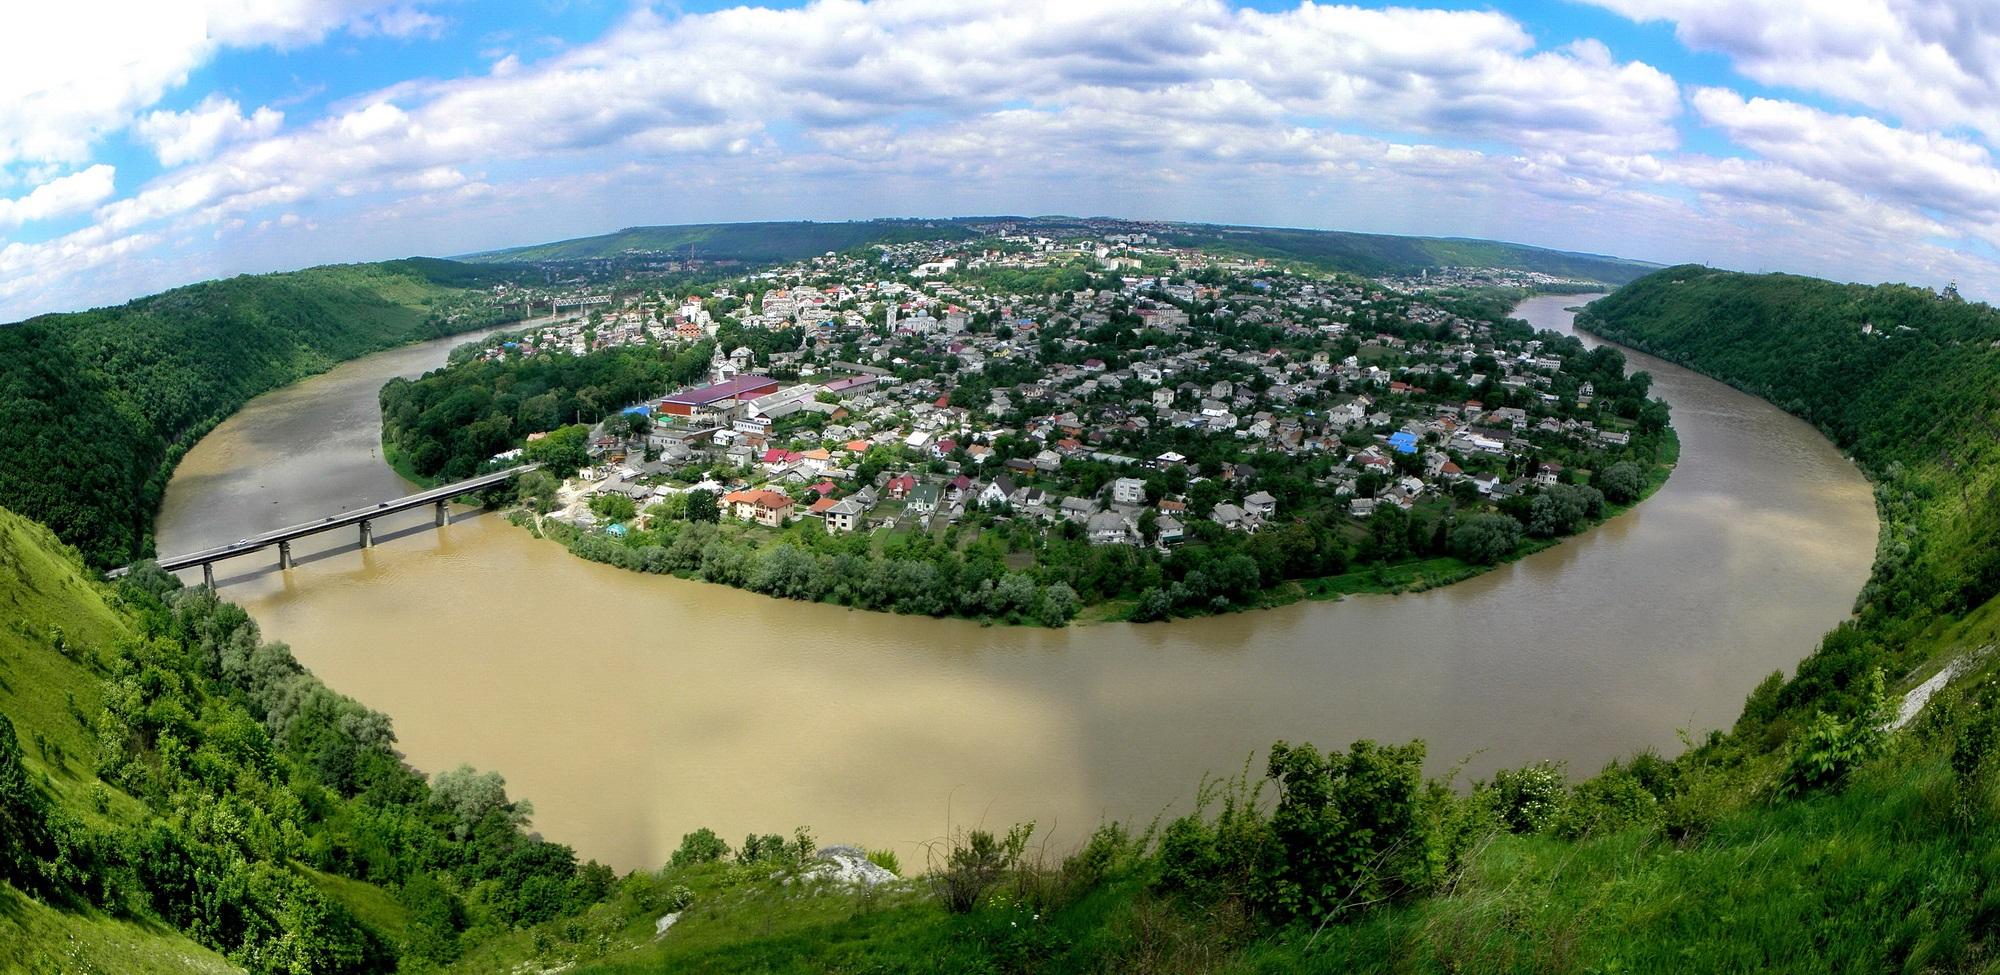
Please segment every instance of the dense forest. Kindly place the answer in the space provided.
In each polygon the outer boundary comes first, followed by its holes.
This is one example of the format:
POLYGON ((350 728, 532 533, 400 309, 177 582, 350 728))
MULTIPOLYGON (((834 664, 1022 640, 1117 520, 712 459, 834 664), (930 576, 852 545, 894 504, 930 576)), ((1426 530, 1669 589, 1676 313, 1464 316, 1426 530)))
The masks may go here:
POLYGON ((499 358, 467 361, 436 370, 414 380, 394 379, 382 388, 383 443, 394 459, 421 480, 454 480, 470 476, 495 455, 523 445, 528 435, 578 423, 594 424, 611 412, 694 381, 706 371, 714 343, 701 341, 673 351, 654 347, 621 347, 575 356, 564 354, 523 357, 516 351, 499 358))
POLYGON ((150 552, 152 521, 175 462, 200 436, 253 397, 368 352, 495 323, 501 315, 474 287, 504 278, 509 270, 416 259, 368 265, 337 266, 208 282, 89 312, 43 316, 0 329, 0 479, 0 504, 48 525, 98 567, 121 565, 150 552))

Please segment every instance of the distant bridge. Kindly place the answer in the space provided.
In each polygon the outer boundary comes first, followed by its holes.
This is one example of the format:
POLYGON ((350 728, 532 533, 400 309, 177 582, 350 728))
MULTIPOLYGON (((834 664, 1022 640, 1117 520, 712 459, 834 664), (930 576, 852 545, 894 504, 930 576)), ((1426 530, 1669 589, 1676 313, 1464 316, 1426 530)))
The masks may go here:
MULTIPOLYGON (((292 569, 291 541, 302 537, 349 526, 358 526, 360 547, 372 547, 372 521, 383 516, 428 505, 435 506, 436 525, 441 527, 449 523, 448 503, 454 498, 502 483, 539 467, 537 462, 490 473, 377 504, 373 507, 350 510, 327 516, 318 521, 300 524, 186 555, 156 559, 162 569, 173 572, 201 565, 206 586, 214 588, 214 563, 260 551, 275 544, 278 548, 278 564, 281 569, 292 569)), ((128 574, 130 566, 110 571, 108 575, 114 578, 128 574)))
POLYGON ((608 295, 561 298, 551 299, 551 315, 556 314, 561 308, 609 304, 613 299, 608 295))

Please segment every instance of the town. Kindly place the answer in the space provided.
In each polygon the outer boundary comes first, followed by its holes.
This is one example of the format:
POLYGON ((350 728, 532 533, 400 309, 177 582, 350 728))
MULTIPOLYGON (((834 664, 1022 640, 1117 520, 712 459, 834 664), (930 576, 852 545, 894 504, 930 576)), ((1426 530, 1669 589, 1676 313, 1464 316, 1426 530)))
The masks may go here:
MULTIPOLYGON (((1539 540, 1569 534, 1664 478, 1666 412, 1617 354, 1505 320, 1509 300, 1533 289, 1577 290, 1586 284, 1516 271, 1468 268, 1387 280, 1324 274, 1253 257, 1166 246, 1141 226, 1086 239, 1059 239, 998 226, 979 240, 884 244, 732 277, 696 292, 640 288, 575 306, 565 317, 488 341, 473 357, 490 365, 656 348, 663 354, 708 349, 707 365, 693 382, 611 408, 589 431, 586 463, 543 504, 547 521, 643 549, 669 520, 706 520, 708 505, 753 548, 809 532, 874 537, 866 552, 921 534, 965 552, 983 535, 998 536, 1005 569, 1077 582, 1051 565, 1074 545, 1132 550, 1113 561, 1157 589, 1154 615, 1249 604, 1274 581, 1294 580, 1416 560, 1447 574, 1498 561, 1539 540), (1228 593, 1165 595, 1186 577, 1171 566, 1177 547, 1204 544, 1250 554, 1265 570, 1228 593), (1290 526, 1317 556, 1275 556, 1251 537, 1290 526)), ((1083 598, 1117 598, 1101 584, 1083 598)), ((524 451, 551 433, 528 433, 524 451)))

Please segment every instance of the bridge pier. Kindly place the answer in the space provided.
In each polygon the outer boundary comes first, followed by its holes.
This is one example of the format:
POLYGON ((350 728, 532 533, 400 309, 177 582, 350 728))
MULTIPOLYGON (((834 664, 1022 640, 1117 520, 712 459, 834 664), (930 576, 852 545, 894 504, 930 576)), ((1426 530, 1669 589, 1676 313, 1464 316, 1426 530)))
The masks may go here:
POLYGON ((213 563, 203 563, 202 566, 204 582, 205 586, 212 591, 215 589, 215 583, 213 567, 213 563))
POLYGON ((362 549, 367 549, 372 547, 372 526, 370 520, 363 520, 359 522, 359 544, 362 549))
POLYGON ((443 527, 449 524, 448 500, 440 499, 435 504, 435 523, 437 527, 443 527))
POLYGON ((290 570, 293 566, 293 562, 291 550, 291 546, 289 541, 279 541, 279 566, 281 570, 290 570))

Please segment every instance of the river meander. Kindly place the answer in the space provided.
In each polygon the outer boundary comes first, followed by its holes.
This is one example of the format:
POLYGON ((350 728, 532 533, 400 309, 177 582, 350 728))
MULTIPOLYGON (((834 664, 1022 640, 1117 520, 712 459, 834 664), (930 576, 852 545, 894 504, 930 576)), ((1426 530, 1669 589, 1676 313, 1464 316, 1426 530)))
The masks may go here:
MULTIPOLYGON (((659 866, 686 831, 707 824, 729 838, 809 824, 821 839, 897 849, 906 865, 923 863, 922 843, 957 825, 1035 820, 1065 848, 1106 817, 1142 821, 1190 797, 1203 773, 1229 774, 1276 738, 1341 747, 1354 738, 1427 739, 1434 772, 1466 758, 1469 775, 1540 758, 1565 759, 1582 771, 1645 746, 1676 749, 1676 729, 1726 726, 1757 679, 1796 663, 1848 610, 1870 566, 1877 524, 1867 481, 1818 433, 1768 404, 1668 363, 1628 352, 1671 405, 1683 457, 1668 485, 1641 506, 1584 535, 1470 581, 1427 593, 1360 598, 1161 625, 1101 625, 1054 631, 893 616, 776 600, 718 586, 623 571, 583 561, 491 515, 470 513, 434 532, 427 509, 383 520, 366 552, 345 531, 297 542, 298 567, 284 574, 254 557, 217 566, 222 589, 334 687, 392 716, 409 761, 432 772, 463 762, 501 770, 545 834, 622 869, 659 866)), ((439 366, 455 339, 377 354, 255 400, 196 445, 170 483, 156 531, 162 553, 186 552, 413 491, 381 462, 376 392, 385 380, 439 366)), ((1516 313, 1540 326, 1568 331, 1573 295, 1530 299, 1516 313)))

